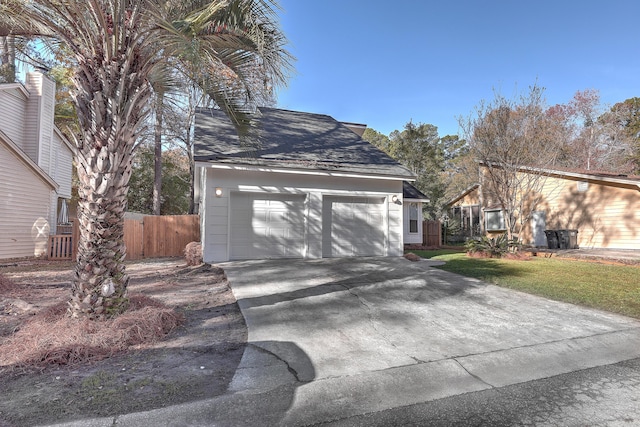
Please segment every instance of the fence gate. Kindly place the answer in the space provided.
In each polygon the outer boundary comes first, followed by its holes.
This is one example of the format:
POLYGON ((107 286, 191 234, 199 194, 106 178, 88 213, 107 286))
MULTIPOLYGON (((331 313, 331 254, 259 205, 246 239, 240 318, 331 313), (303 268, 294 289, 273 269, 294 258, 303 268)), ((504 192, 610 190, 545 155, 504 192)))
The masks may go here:
POLYGON ((437 220, 427 220, 423 222, 423 242, 424 246, 437 247, 441 246, 442 239, 441 238, 441 223, 437 220))

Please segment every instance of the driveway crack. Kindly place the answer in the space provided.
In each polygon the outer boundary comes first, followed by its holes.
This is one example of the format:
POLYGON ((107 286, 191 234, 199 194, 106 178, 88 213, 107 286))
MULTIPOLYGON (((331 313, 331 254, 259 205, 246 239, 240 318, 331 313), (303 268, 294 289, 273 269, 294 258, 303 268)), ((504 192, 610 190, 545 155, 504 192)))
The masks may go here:
POLYGON ((385 341, 392 347, 407 357, 413 360, 418 364, 426 362, 421 360, 406 352, 401 349, 386 336, 378 327, 375 320, 376 320, 373 314, 374 310, 366 301, 351 288, 343 284, 340 284, 348 293, 356 298, 362 306, 363 306, 367 309, 369 321, 374 331, 385 341))
POLYGON ((293 376, 297 382, 309 382, 307 381, 301 381, 299 377, 298 373, 289 363, 286 359, 284 359, 277 354, 271 351, 252 343, 248 343, 248 345, 253 347, 258 350, 258 351, 269 355, 284 363, 287 369, 293 376))
POLYGON ((471 372, 456 358, 452 358, 451 360, 455 361, 460 367, 472 377, 477 380, 485 384, 491 388, 495 388, 495 386, 489 383, 480 377, 471 372))

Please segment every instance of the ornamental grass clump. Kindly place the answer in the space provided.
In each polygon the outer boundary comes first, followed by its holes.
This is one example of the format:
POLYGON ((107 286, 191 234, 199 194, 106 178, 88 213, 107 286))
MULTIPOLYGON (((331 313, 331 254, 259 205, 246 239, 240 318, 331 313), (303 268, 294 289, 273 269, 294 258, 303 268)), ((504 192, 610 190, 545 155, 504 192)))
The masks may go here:
POLYGON ((493 258, 501 258, 507 255, 515 253, 522 247, 517 238, 509 239, 506 233, 496 237, 481 236, 481 237, 469 240, 465 245, 468 255, 473 256, 493 258))

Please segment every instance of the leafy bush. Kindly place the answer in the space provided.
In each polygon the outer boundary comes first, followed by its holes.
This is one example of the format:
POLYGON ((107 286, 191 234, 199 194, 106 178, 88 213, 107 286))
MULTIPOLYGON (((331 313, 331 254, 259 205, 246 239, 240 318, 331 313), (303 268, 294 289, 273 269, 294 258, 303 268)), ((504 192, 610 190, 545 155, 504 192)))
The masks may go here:
POLYGON ((493 258, 500 258, 509 253, 519 250, 521 246, 517 238, 509 239, 506 233, 499 236, 490 238, 491 237, 483 236, 469 240, 465 245, 466 250, 471 254, 478 254, 487 256, 493 258))

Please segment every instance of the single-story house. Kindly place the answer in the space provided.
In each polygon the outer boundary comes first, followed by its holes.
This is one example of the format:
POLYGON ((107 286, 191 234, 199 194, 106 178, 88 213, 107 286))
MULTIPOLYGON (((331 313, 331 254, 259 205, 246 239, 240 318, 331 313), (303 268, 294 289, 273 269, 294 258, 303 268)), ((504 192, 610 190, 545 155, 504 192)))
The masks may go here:
MULTIPOLYGON (((578 230, 577 243, 581 248, 640 249, 640 176, 624 175, 605 172, 552 169, 521 168, 520 174, 537 174, 543 178, 536 188, 535 195, 538 200, 531 214, 531 220, 525 223, 520 237, 523 243, 539 247, 547 246, 545 230, 578 230)), ((476 224, 480 234, 494 235, 505 231, 504 214, 481 184, 476 184, 449 202, 450 216, 462 219, 462 229, 475 230, 476 224)))
POLYGON ((54 124, 55 82, 40 72, 26 74, 26 83, 0 84, 0 259, 39 256, 45 253, 49 235, 55 234, 60 210, 66 208, 67 202, 71 197, 73 147, 54 124))
POLYGON ((257 147, 242 144, 230 120, 220 110, 204 109, 197 112, 195 125, 196 199, 201 219, 201 233, 204 262, 244 259, 283 258, 310 258, 356 256, 401 256, 403 252, 403 236, 404 218, 408 218, 407 236, 421 235, 421 208, 415 209, 426 197, 415 192, 405 204, 404 181, 415 181, 415 174, 360 137, 365 126, 351 123, 342 123, 326 115, 261 107, 256 113, 255 120, 259 143, 257 147))

